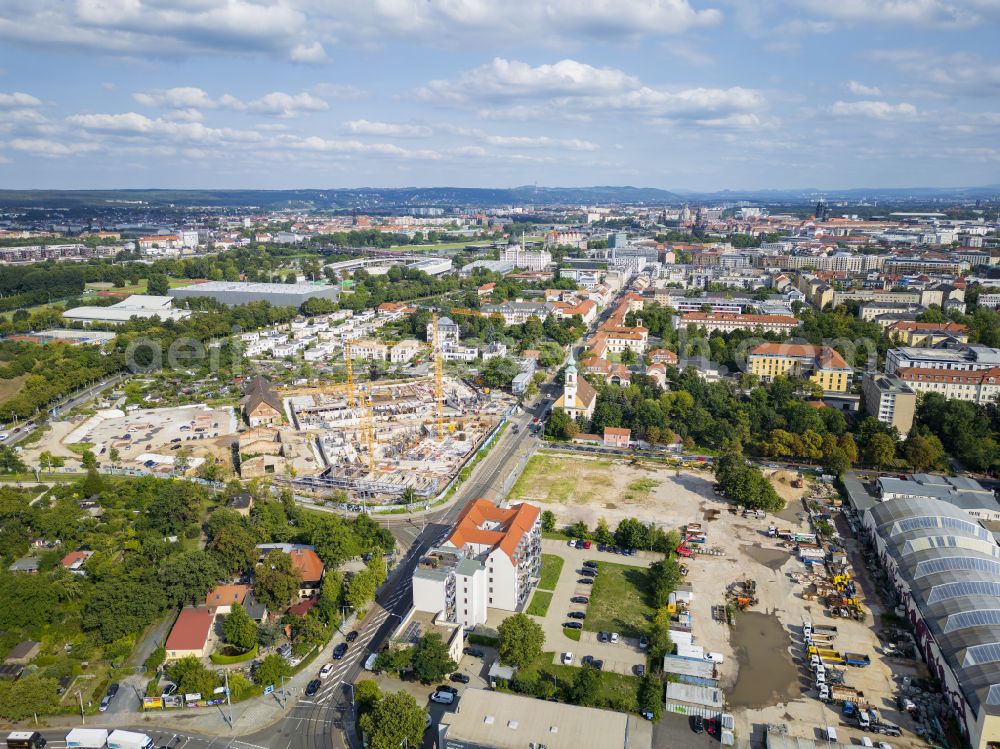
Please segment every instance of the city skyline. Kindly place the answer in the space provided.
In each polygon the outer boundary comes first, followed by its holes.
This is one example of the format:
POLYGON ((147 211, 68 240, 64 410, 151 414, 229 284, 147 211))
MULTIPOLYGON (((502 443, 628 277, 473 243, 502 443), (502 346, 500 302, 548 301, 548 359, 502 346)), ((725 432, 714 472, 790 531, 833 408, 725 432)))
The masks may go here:
POLYGON ((362 9, 297 0, 263 5, 243 0, 168 4, 154 0, 24 4, 10 0, 0 3, 0 188, 310 188, 456 185, 469 186, 636 184, 678 190, 996 185, 1000 155, 1000 59, 990 48, 1000 11, 990 0, 940 0, 821 3, 810 0, 783 0, 747 8, 729 0, 640 2, 454 3, 384 3, 362 9))

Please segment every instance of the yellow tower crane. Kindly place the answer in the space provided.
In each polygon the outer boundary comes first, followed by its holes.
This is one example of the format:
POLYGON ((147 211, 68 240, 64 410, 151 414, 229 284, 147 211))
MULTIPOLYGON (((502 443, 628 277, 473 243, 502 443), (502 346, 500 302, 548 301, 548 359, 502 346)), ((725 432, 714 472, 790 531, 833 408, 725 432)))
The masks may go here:
POLYGON ((444 398, 443 383, 443 363, 437 313, 435 311, 432 315, 433 342, 435 385, 436 419, 437 441, 442 441, 444 436, 443 402, 444 398))
POLYGON ((347 386, 347 399, 348 407, 353 408, 355 404, 355 395, 353 379, 353 359, 351 347, 353 340, 344 340, 344 358, 346 370, 347 386))
POLYGON ((375 436, 371 400, 373 396, 373 385, 369 385, 367 393, 363 390, 360 396, 360 400, 362 411, 361 425, 362 437, 364 441, 368 456, 368 460, 369 470, 374 472, 376 467, 376 456, 375 452, 377 443, 375 436))

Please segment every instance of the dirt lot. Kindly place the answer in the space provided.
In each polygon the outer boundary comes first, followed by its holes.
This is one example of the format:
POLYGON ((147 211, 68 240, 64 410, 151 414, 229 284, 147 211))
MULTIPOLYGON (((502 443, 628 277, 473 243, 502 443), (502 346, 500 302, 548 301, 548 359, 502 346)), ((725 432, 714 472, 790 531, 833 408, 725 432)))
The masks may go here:
MULTIPOLYGON (((872 590, 859 555, 851 559, 860 588, 858 596, 867 614, 867 623, 828 618, 823 604, 802 599, 807 570, 783 541, 766 536, 769 523, 799 531, 810 531, 801 496, 816 493, 815 485, 795 490, 789 483, 796 475, 781 471, 774 482, 777 492, 794 500, 775 517, 744 518, 733 513, 731 503, 714 495, 711 473, 638 466, 584 457, 543 454, 532 459, 510 497, 534 502, 556 513, 560 525, 581 519, 592 527, 603 516, 613 528, 623 517, 634 517, 672 529, 694 522, 701 523, 707 537, 706 547, 721 550, 720 556, 698 554, 688 562, 694 599, 690 607, 695 643, 725 656, 718 674, 740 737, 759 736, 765 723, 785 723, 792 735, 816 739, 818 728, 835 725, 842 741, 859 743, 862 731, 841 722, 839 711, 818 701, 802 655, 801 628, 803 619, 839 627, 833 648, 870 655, 873 664, 866 668, 847 668, 845 683, 865 693, 867 699, 882 712, 883 718, 906 729, 913 725, 895 710, 893 676, 920 675, 916 667, 884 658, 871 625, 881 610, 872 611, 866 596, 872 590), (712 606, 725 603, 725 590, 731 582, 748 579, 756 580, 758 603, 748 614, 738 614, 735 628, 712 619, 712 606)), ((902 738, 889 740, 893 747, 925 746, 909 731, 902 738)), ((849 554, 856 548, 853 540, 846 539, 849 554)))

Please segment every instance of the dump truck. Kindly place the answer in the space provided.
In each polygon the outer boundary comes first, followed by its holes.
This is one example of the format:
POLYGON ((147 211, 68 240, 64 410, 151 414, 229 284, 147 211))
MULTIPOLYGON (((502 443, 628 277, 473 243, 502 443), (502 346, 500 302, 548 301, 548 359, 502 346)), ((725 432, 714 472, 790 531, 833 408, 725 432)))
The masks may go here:
POLYGON ((856 667, 866 667, 870 665, 871 661, 868 655, 847 652, 843 654, 843 660, 848 665, 856 667))
POLYGON ((834 684, 822 684, 819 690, 821 700, 837 703, 851 702, 855 705, 865 704, 863 692, 847 686, 834 684), (822 696, 826 693, 826 697, 822 696))
POLYGON ((823 633, 832 635, 836 635, 838 632, 838 628, 833 625, 813 625, 812 628, 815 633, 823 633))

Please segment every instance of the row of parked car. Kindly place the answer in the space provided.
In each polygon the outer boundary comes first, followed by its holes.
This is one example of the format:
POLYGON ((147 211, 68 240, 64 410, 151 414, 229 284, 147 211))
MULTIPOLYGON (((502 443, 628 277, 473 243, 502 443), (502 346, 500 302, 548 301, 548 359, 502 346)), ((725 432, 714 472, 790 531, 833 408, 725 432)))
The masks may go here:
MULTIPOLYGON (((638 550, 631 548, 621 547, 613 545, 597 544, 596 547, 597 551, 628 556, 634 556, 638 550)), ((568 547, 583 550, 591 550, 594 546, 594 542, 589 540, 577 539, 572 539, 567 542, 568 547)))

